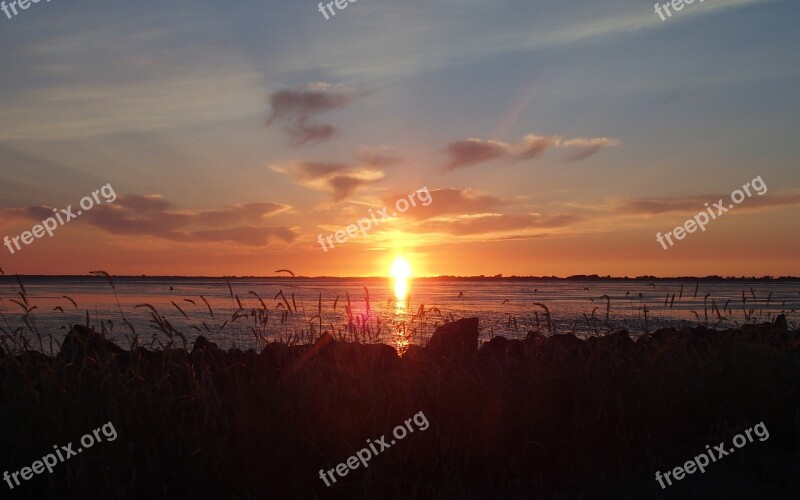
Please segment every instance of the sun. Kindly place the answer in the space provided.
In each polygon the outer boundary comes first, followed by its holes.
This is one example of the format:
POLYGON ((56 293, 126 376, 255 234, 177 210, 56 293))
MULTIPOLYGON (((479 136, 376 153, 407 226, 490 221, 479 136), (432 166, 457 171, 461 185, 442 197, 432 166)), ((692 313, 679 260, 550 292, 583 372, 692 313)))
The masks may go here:
POLYGON ((411 277, 412 273, 411 267, 408 261, 403 256, 398 256, 391 265, 390 271, 390 275, 394 280, 395 295, 398 300, 404 300, 406 297, 408 289, 407 279, 411 277))

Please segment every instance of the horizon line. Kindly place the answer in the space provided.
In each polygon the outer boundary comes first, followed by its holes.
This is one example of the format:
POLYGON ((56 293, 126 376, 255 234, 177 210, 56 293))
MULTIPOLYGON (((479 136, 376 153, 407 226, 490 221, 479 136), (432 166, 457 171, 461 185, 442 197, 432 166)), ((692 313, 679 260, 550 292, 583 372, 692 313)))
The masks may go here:
MULTIPOLYGON (((584 280, 588 281, 625 280, 637 281, 650 280, 706 280, 723 281, 727 280, 787 281, 800 281, 800 277, 792 276, 731 276, 710 275, 702 276, 667 276, 641 275, 633 277, 627 276, 614 276, 608 275, 602 276, 594 274, 588 275, 580 274, 565 276, 541 276, 529 275, 525 276, 496 274, 498 275, 474 275, 468 276, 448 275, 426 276, 413 276, 408 279, 437 280, 550 280, 584 280)), ((292 275, 288 276, 244 275, 145 275, 108 275, 112 278, 126 279, 135 278, 166 279, 311 279, 339 279, 343 280, 362 279, 394 279, 389 276, 331 276, 327 275, 313 276, 292 275)), ((105 276, 88 273, 82 274, 9 274, 2 273, 0 278, 86 278, 109 279, 105 276)))

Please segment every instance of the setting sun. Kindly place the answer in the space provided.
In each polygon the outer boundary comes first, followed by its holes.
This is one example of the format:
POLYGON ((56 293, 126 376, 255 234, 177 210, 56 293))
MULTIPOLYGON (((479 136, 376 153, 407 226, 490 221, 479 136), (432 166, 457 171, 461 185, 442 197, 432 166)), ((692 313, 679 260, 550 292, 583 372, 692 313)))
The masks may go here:
POLYGON ((390 275, 395 281, 394 288, 395 286, 395 295, 398 300, 405 299, 407 294, 407 281, 410 276, 411 278, 411 267, 408 261, 403 256, 398 256, 391 265, 390 275))

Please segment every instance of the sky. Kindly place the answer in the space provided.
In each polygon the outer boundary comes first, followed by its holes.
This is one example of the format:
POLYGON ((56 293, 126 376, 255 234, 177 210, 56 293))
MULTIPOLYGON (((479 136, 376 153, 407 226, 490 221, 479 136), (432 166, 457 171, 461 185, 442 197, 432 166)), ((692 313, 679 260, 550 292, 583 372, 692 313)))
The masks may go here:
POLYGON ((414 276, 459 275, 800 275, 800 176, 798 172, 800 115, 799 3, 786 0, 697 0, 662 20, 651 1, 411 0, 359 0, 324 16, 314 1, 241 0, 237 2, 187 1, 52 0, 0 17, 0 236, 9 238, 0 249, 0 267, 7 274, 84 274, 100 268, 114 275, 272 275, 281 268, 306 276, 382 276, 398 255, 410 261, 414 276), (670 244, 657 240, 703 211, 748 183, 760 186, 733 208, 670 244), (67 220, 48 234, 33 228, 57 213, 67 220), (416 205, 399 212, 396 202, 415 192, 416 205), (373 221, 363 232, 343 232, 362 219, 373 221), (370 218, 385 207, 389 217, 370 218))

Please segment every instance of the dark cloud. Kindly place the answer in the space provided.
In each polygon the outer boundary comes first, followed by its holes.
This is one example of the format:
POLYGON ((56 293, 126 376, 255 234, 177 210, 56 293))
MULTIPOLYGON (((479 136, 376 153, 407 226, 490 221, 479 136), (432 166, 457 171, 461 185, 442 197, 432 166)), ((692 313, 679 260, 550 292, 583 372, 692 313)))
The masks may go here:
POLYGON ((258 227, 248 226, 234 228, 211 230, 197 231, 187 236, 195 241, 233 242, 253 246, 262 246, 274 240, 278 240, 288 243, 293 242, 299 235, 289 227, 258 227))
POLYGON ((312 123, 313 119, 320 114, 343 107, 359 96, 346 87, 342 86, 336 86, 326 83, 316 83, 293 89, 285 89, 274 93, 270 96, 271 114, 266 123, 267 127, 279 122, 290 138, 292 144, 298 146, 311 142, 317 142, 327 140, 333 137, 337 131, 332 125, 321 123, 312 123))
POLYGON ((292 176, 298 184, 315 189, 332 192, 334 202, 346 200, 355 194, 359 188, 370 185, 382 180, 385 176, 384 171, 377 165, 363 163, 359 165, 343 163, 323 162, 297 162, 286 165, 270 165, 272 170, 292 176))
POLYGON ((400 158, 392 152, 384 149, 372 150, 374 149, 365 149, 358 152, 354 157, 359 163, 376 167, 385 167, 396 163, 400 161, 400 158))
MULTIPOLYGON (((277 240, 290 243, 300 236, 290 227, 273 227, 261 225, 266 218, 287 210, 289 206, 272 203, 252 203, 207 210, 175 210, 171 202, 158 195, 120 195, 113 203, 97 205, 90 210, 83 210, 83 214, 73 221, 97 227, 111 234, 133 236, 147 236, 182 242, 225 241, 251 246, 262 246, 277 240)), ((53 215, 52 207, 7 208, 3 212, 6 216, 37 223, 53 215)))
POLYGON ((548 149, 558 146, 561 140, 560 136, 540 136, 532 134, 528 134, 523 139, 520 145, 516 146, 516 150, 511 152, 515 160, 520 161, 526 160, 542 156, 548 149))
MULTIPOLYGON (((621 200, 616 203, 616 212, 629 215, 657 215, 669 213, 696 213, 706 209, 705 202, 711 206, 721 198, 726 209, 732 203, 730 195, 704 195, 681 197, 644 197, 621 200)), ((750 210, 796 206, 800 206, 800 190, 786 190, 774 193, 770 193, 759 196, 754 188, 750 188, 752 196, 746 198, 739 204, 735 206, 735 211, 750 210)))
POLYGON ((446 148, 446 152, 449 157, 449 161, 444 167, 445 170, 450 171, 498 159, 507 156, 509 147, 507 144, 493 141, 485 141, 475 138, 472 138, 462 141, 451 142, 446 148))
POLYGON ((374 180, 367 177, 359 177, 358 175, 345 174, 333 176, 327 180, 328 184, 333 190, 333 201, 338 202, 346 199, 353 195, 359 187, 363 187, 372 183, 377 179, 374 180))
POLYGON ((564 141, 560 146, 570 150, 566 158, 570 161, 579 161, 587 158, 597 153, 602 149, 619 145, 619 140, 602 137, 604 138, 593 138, 591 139, 581 138, 564 141))
POLYGON ((604 148, 620 144, 616 139, 600 138, 585 139, 581 138, 563 141, 560 136, 541 136, 534 134, 527 134, 519 144, 510 144, 496 141, 473 138, 449 143, 445 151, 449 158, 448 162, 443 167, 445 171, 451 171, 495 160, 502 160, 510 162, 528 160, 542 156, 549 150, 553 148, 569 148, 571 152, 568 158, 573 161, 585 159, 604 148))

